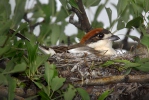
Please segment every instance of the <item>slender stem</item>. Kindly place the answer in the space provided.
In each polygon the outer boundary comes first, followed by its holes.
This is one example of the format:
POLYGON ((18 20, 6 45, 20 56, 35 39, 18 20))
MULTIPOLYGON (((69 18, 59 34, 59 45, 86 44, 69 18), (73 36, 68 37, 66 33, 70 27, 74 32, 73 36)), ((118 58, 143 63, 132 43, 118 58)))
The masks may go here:
POLYGON ((63 96, 64 95, 61 95, 57 97, 52 100, 57 100, 59 98, 63 96))
POLYGON ((50 98, 51 99, 54 93, 54 91, 52 91, 50 98))

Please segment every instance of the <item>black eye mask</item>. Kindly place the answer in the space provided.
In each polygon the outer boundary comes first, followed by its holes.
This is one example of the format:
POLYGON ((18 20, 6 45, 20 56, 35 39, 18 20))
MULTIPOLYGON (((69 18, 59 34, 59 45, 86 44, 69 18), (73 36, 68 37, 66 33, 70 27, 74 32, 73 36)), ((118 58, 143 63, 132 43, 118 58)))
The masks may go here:
POLYGON ((104 34, 102 33, 98 34, 97 33, 97 38, 98 36, 101 40, 104 36, 104 34))
POLYGON ((104 36, 104 33, 100 33, 102 32, 98 33, 94 36, 89 39, 85 42, 86 44, 96 42, 99 40, 102 40, 104 36))
POLYGON ((97 33, 97 34, 86 41, 84 42, 87 44, 91 43, 96 42, 99 40, 103 40, 104 35, 107 34, 111 34, 111 32, 105 29, 104 28, 101 32, 97 33))

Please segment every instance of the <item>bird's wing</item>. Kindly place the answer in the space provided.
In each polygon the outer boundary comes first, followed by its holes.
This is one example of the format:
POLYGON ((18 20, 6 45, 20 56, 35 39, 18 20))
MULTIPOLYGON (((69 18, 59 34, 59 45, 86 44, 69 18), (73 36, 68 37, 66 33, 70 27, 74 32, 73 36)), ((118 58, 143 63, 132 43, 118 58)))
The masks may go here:
POLYGON ((69 51, 68 50, 68 46, 54 46, 52 47, 51 48, 57 53, 61 53, 69 51))
POLYGON ((79 46, 81 47, 72 48, 68 50, 68 52, 73 53, 82 53, 93 54, 99 56, 99 55, 103 55, 107 52, 105 51, 98 51, 93 48, 86 46, 79 46))

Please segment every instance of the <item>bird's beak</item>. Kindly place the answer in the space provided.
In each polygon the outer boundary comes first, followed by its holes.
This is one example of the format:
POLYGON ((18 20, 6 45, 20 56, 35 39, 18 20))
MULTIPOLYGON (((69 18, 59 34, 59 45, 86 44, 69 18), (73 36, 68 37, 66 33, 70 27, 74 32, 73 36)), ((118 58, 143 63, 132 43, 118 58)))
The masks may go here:
POLYGON ((117 37, 119 36, 113 35, 112 36, 108 38, 108 39, 112 41, 119 40, 121 38, 117 37))

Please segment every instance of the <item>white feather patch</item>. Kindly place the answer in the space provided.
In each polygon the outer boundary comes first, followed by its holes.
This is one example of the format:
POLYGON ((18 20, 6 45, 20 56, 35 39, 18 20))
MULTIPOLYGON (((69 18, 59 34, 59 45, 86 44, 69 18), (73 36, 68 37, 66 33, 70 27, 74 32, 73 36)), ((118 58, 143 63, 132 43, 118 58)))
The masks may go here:
POLYGON ((51 56, 55 54, 57 53, 52 49, 50 48, 47 50, 44 48, 40 46, 39 45, 39 50, 45 54, 49 55, 50 53, 51 56))

